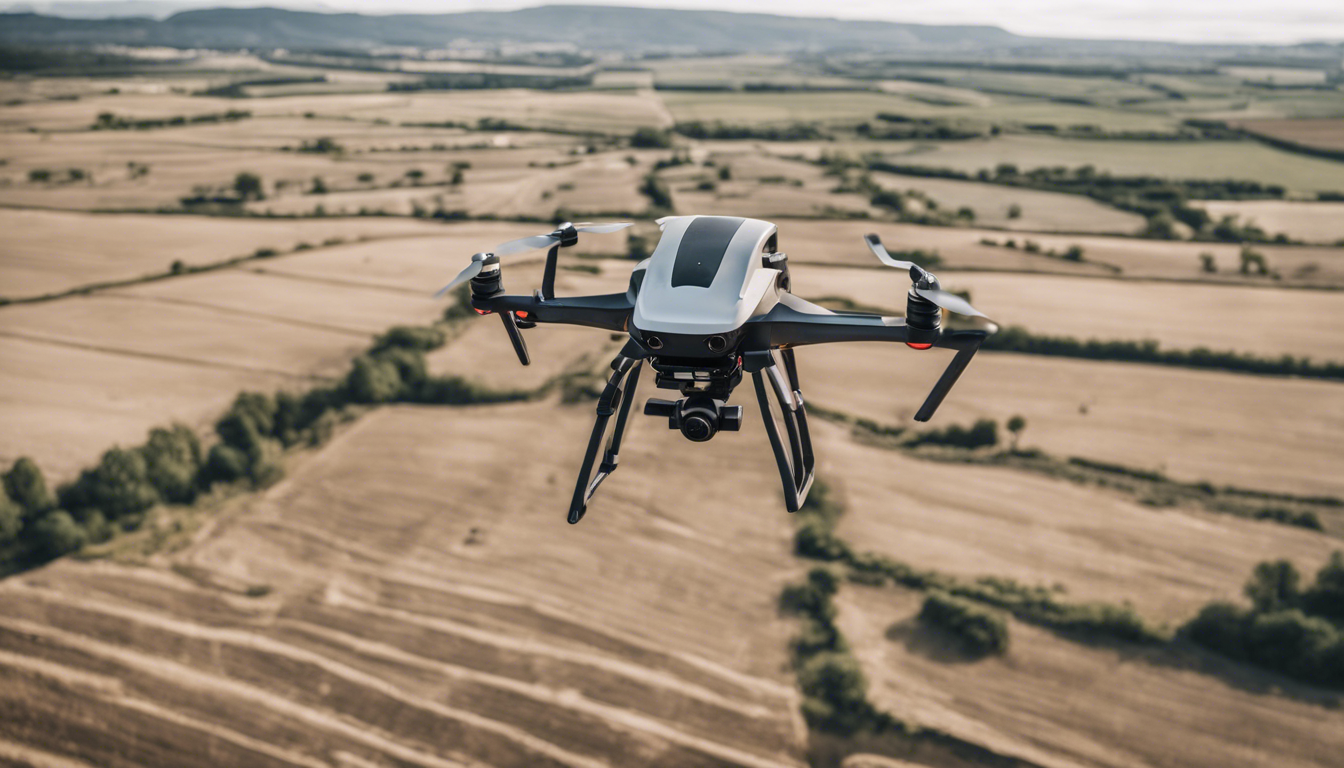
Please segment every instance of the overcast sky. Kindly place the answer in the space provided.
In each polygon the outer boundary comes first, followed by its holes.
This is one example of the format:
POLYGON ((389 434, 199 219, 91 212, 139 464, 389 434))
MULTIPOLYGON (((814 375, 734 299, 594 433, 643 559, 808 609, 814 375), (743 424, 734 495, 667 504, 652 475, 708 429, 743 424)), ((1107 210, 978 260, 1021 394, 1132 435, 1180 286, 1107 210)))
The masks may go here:
MULTIPOLYGON (((1202 42, 1257 42, 1282 43, 1309 40, 1344 40, 1344 0, 1013 0, 1009 2, 986 0, 590 0, 567 3, 688 8, 940 24, 993 24, 1019 34, 1082 38, 1142 39, 1202 42)), ((219 0, 215 2, 180 0, 170 5, 274 6, 376 13, 411 12, 448 12, 462 10, 504 10, 550 3, 521 0, 219 0)), ((30 0, 27 4, 41 10, 53 3, 30 0)), ((117 5, 117 0, 84 0, 91 4, 117 5)))

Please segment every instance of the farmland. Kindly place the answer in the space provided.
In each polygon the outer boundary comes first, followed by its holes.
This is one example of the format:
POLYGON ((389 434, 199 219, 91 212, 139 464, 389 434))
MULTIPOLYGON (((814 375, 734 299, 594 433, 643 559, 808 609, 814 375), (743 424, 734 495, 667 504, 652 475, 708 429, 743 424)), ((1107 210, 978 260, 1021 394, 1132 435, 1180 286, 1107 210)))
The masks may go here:
MULTIPOLYGON (((63 516, 74 539, 0 571, 0 762, 8 765, 565 766, 917 766, 1329 765, 1342 747, 1337 690, 1217 654, 1177 631, 1214 600, 1236 602, 1257 563, 1285 558, 1309 581, 1344 538, 1344 384, 1324 367, 1344 360, 1343 167, 1329 155, 1344 108, 1338 79, 1308 57, 1263 61, 1066 56, 984 64, 863 53, 670 51, 592 56, 565 48, 421 55, 403 46, 374 55, 278 46, 274 51, 141 50, 132 64, 0 77, 0 474, 0 557, 63 516), (577 527, 562 523, 609 363, 627 336, 562 325, 525 330, 533 363, 519 367, 499 322, 432 295, 477 253, 569 220, 634 219, 631 230, 588 236, 561 255, 557 296, 620 292, 659 237, 656 217, 703 212, 775 221, 795 294, 830 306, 903 315, 908 276, 879 266, 861 238, 876 232, 897 256, 923 262, 1011 334, 1217 352, 1232 360, 1311 359, 1300 377, 1167 358, 1167 364, 1028 349, 980 351, 929 425, 911 419, 951 354, 872 344, 803 346, 796 352, 819 467, 810 507, 790 517, 749 381, 729 401, 746 409, 743 430, 693 444, 639 407, 658 392, 645 372, 619 462, 577 527), (961 584, 1122 617, 1075 633, 993 600, 957 593, 1004 628, 1000 652, 972 659, 921 617, 924 598, 961 584), (87 485, 130 483, 148 431, 178 423, 198 441, 189 499, 155 492, 132 513, 116 515, 87 485), (854 663, 867 724, 848 734, 822 717, 809 647, 828 642, 833 671, 854 663), (13 531, 11 510, 35 496, 14 464, 29 456, 56 496, 13 531), (1138 190, 1127 196, 1047 185, 1085 168, 1138 190), (830 613, 797 611, 798 584, 830 583, 830 613), (995 435, 975 448, 948 439, 988 420, 995 435), (832 538, 809 549, 819 508, 832 538), (1022 173, 973 178, 1007 163, 1022 173), (1232 190, 1216 201, 1189 190, 1232 190)), ((544 250, 505 257, 506 290, 527 295, 540 285, 544 250)))

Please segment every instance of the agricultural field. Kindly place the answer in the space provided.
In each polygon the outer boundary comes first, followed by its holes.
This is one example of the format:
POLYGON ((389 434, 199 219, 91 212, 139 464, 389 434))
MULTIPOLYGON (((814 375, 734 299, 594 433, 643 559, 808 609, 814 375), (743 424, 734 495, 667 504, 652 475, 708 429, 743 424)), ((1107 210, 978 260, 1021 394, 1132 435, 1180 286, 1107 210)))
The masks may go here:
POLYGON ((1209 179, 1234 178, 1282 185, 1295 192, 1339 191, 1344 183, 1337 161, 1294 154, 1256 143, 1239 141, 1177 142, 1150 142, 1070 140, 1043 136, 1003 136, 988 140, 939 143, 896 143, 887 153, 894 163, 951 168, 970 173, 993 168, 1001 163, 1012 163, 1023 169, 1060 166, 1073 168, 1091 164, 1096 170, 1125 175, 1149 175, 1179 179, 1209 179))
MULTIPOLYGON (((1344 409, 1337 383, 1188 370, 1159 366, 983 352, 977 355, 929 426, 968 424, 981 417, 1003 422, 1018 413, 1028 421, 1022 444, 1062 457, 1075 456, 1165 473, 1184 482, 1202 481, 1290 493, 1339 495, 1344 492, 1344 480, 1336 470, 1344 456, 1336 438, 1344 422, 1344 409)), ((921 427, 910 420, 950 359, 949 352, 921 354, 869 344, 851 349, 820 346, 797 352, 805 394, 818 406, 893 426, 921 427)))
MULTIPOLYGON (((1201 346, 1217 350, 1230 349, 1272 357, 1287 353, 1325 362, 1344 360, 1344 293, 1333 291, 1293 291, 1235 286, 1112 280, 1042 274, 1028 279, 1013 274, 953 271, 940 280, 945 290, 969 291, 975 306, 1001 324, 1021 326, 1037 334, 1103 339, 1156 339, 1165 348, 1188 349, 1201 346)), ((891 314, 904 314, 906 277, 898 271, 882 268, 866 273, 818 267, 800 267, 793 271, 799 291, 815 297, 840 296, 867 306, 886 307, 891 314)))
POLYGON ((1344 203, 1333 202, 1286 201, 1268 200, 1264 201, 1201 201, 1196 203, 1217 220, 1230 215, 1255 224, 1270 234, 1284 233, 1294 239, 1310 243, 1337 244, 1344 240, 1344 203))
MULTIPOLYGON (((66 491, 76 543, 0 573, 0 764, 175 766, 190 764, 266 766, 909 768, 1252 765, 1327 766, 1342 748, 1338 690, 1217 654, 1176 631, 1212 601, 1236 601, 1256 564, 1285 557, 1308 579, 1344 544, 1344 400, 1336 366, 1344 362, 1344 205, 1316 192, 1344 191, 1344 162, 1184 125, 1192 117, 1320 150, 1333 150, 1344 97, 1324 70, 1150 59, 1149 71, 1105 75, 1125 58, 968 65, 851 53, 605 56, 523 45, 510 56, 378 54, 140 51, 148 62, 114 73, 0 77, 0 474, 30 456, 53 487, 80 477, 134 483, 134 458, 149 429, 180 422, 203 442, 189 500, 157 495, 130 516, 85 509, 66 491), (646 369, 619 462, 577 527, 563 522, 608 366, 627 336, 568 326, 525 330, 532 364, 520 367, 500 322, 431 296, 481 251, 553 228, 556 219, 636 221, 617 235, 587 235, 560 256, 557 296, 625 292, 635 262, 658 244, 657 217, 684 214, 746 215, 776 222, 797 296, 902 315, 908 276, 880 266, 861 238, 876 232, 897 257, 923 261, 1000 325, 1032 334, 1312 360, 1303 377, 984 350, 927 425, 911 419, 951 356, 893 345, 802 346, 796 353, 819 465, 810 506, 789 516, 750 381, 729 400, 745 407, 743 430, 693 444, 640 408, 656 391, 646 369), (1091 166, 1101 173, 1282 184, 1285 199, 1177 200, 1295 242, 1179 224, 1157 240, 1163 199, 1126 200, 864 169, 877 157, 895 165, 979 169, 1091 166), (987 600, 1011 639, 997 656, 965 658, 919 614, 950 578, 1118 612, 1097 636, 1061 631, 987 600), (809 649, 819 643, 863 673, 859 702, 897 726, 851 736, 826 729, 809 649), (591 87, 447 87, 426 77, 592 77, 591 87), (855 563, 866 553, 944 579, 932 587, 875 579, 855 563), (798 611, 798 585, 825 581, 834 576, 828 608, 798 611), (291 428, 239 392, 287 392, 291 428), (992 446, 937 440, 982 420, 995 422, 992 446), (685 122, 723 123, 744 138, 694 139, 685 122), (898 127, 983 138, 871 140, 898 127), (818 129, 807 141, 750 139, 799 122, 818 129), (1123 634, 1128 614, 1156 633, 1145 642, 1123 634), (121 476, 103 455, 133 457, 121 476)), ((502 281, 511 294, 539 288, 545 251, 507 256, 502 281)), ((11 530, 13 479, 0 497, 0 537, 11 530)))

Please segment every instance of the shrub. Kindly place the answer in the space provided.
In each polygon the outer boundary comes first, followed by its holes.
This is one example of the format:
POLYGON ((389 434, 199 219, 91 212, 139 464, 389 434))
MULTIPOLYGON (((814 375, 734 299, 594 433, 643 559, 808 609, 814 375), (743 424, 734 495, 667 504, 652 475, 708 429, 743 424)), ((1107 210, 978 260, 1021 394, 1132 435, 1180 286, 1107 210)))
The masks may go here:
POLYGON ((18 537, 23 527, 24 510, 20 505, 12 500, 5 493, 0 493, 0 548, 18 537))
POLYGON ((672 144, 671 134, 667 131, 647 127, 643 127, 636 130, 630 137, 630 146, 637 148, 670 148, 672 144))
POLYGON ((928 444, 949 446, 968 449, 972 449, 996 445, 998 441, 998 423, 991 419, 979 419, 968 429, 956 424, 944 428, 926 431, 910 438, 907 444, 913 446, 928 444))
POLYGON ((965 652, 976 657, 1003 653, 1007 650, 1009 642, 1008 626, 1003 616, 968 600, 956 597, 940 592, 933 592, 927 596, 919 614, 920 621, 948 632, 957 638, 965 652))
POLYGON ((394 400, 401 394, 403 384, 398 367, 390 361, 379 357, 363 355, 354 360, 352 368, 346 380, 346 385, 352 402, 368 404, 383 403, 394 400))
POLYGON ((382 351, 393 348, 427 351, 439 348, 445 343, 446 337, 442 330, 432 327, 396 326, 378 337, 369 351, 375 354, 382 351))
POLYGON ((47 182, 51 180, 52 174, 49 169, 31 169, 28 173, 28 180, 31 182, 47 182))
POLYGON ((74 520, 69 513, 62 510, 56 510, 42 517, 33 526, 32 540, 40 554, 50 558, 55 558, 79 549, 86 543, 85 531, 74 520))
POLYGON ((246 453, 232 446, 222 443, 213 446, 209 452, 201 474, 203 483, 207 486, 216 483, 229 483, 238 481, 248 476, 250 469, 250 462, 246 453))
POLYGON ((1337 622, 1344 622, 1344 554, 1336 550, 1317 573, 1315 583, 1301 593, 1301 604, 1309 614, 1328 618, 1337 622))
POLYGON ((825 652, 813 656, 805 661, 798 670, 798 683, 804 695, 803 714, 811 727, 839 734, 852 734, 860 730, 871 721, 872 709, 866 698, 867 681, 857 660, 847 653, 825 652))
POLYGON ((258 175, 246 172, 236 174, 233 186, 234 190, 241 200, 258 199, 263 199, 263 191, 262 180, 258 175))
POLYGON ((644 177, 644 181, 640 188, 640 193, 649 198, 651 207, 663 210, 673 210, 673 201, 665 183, 651 172, 644 177))
POLYGON ((146 476, 163 500, 176 503, 190 503, 196 496, 196 480, 202 464, 202 449, 195 433, 183 424, 174 424, 170 429, 156 428, 151 430, 148 441, 141 449, 146 465, 146 476))
POLYGON ((75 513, 99 510, 110 522, 131 517, 153 506, 159 499, 157 491, 148 479, 148 466, 140 450, 115 447, 104 453, 98 465, 92 469, 84 471, 74 483, 61 489, 60 496, 61 506, 75 513))
POLYGON ((1295 604, 1299 597, 1300 575, 1291 562, 1282 560, 1260 562, 1253 571, 1250 579, 1244 587, 1244 593, 1251 600, 1255 610, 1262 612, 1276 611, 1295 604))
POLYGON ((19 457, 2 479, 5 495, 19 505, 29 517, 35 517, 55 507, 56 501, 50 492, 40 469, 33 460, 27 457, 19 457))

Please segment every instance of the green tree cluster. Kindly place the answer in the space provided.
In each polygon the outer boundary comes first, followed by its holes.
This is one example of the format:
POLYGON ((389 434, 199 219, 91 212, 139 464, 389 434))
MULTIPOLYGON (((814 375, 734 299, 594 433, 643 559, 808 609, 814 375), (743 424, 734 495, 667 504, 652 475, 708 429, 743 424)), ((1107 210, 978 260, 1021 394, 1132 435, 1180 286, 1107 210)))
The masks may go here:
POLYGON ((1196 643, 1222 655, 1269 669, 1308 683, 1324 687, 1344 688, 1344 553, 1336 551, 1317 573, 1314 583, 1303 588, 1301 576, 1293 564, 1286 560, 1262 562, 1256 566, 1243 591, 1252 604, 1249 608, 1225 602, 1211 603, 1181 629, 1182 634, 1196 643))

